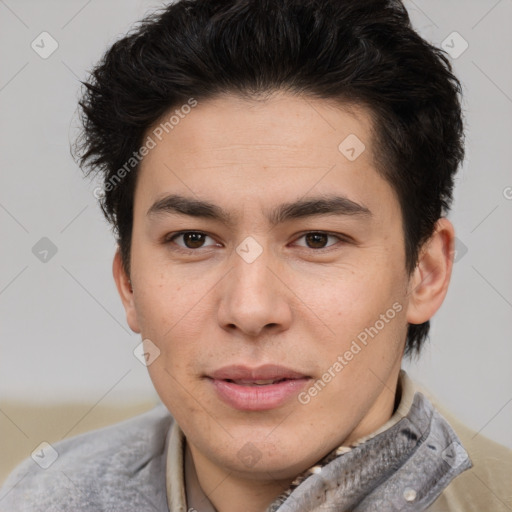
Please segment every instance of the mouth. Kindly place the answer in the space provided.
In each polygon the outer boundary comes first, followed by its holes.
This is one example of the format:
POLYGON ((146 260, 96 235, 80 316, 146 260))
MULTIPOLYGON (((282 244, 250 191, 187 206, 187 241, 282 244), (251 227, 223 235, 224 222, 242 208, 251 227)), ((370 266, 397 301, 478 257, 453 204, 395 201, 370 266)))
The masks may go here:
POLYGON ((279 383, 291 379, 287 379, 283 378, 284 379, 277 379, 255 380, 239 380, 223 379, 227 382, 228 382, 243 386, 264 386, 266 385, 279 383))
POLYGON ((273 365, 267 365, 254 368, 243 366, 234 366, 224 367, 206 376, 211 383, 217 395, 224 403, 238 410, 251 411, 259 411, 278 408, 286 403, 304 387, 311 377, 307 375, 285 367, 273 365))

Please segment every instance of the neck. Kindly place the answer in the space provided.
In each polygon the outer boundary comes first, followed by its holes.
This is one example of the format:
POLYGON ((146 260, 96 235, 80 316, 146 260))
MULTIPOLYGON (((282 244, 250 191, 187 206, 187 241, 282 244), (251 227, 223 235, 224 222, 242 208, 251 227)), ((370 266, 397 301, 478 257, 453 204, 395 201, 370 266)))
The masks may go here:
POLYGON ((243 478, 234 473, 215 466, 191 445, 187 444, 187 449, 190 449, 198 481, 202 491, 218 512, 260 512, 264 512, 277 497, 291 485, 293 479, 285 480, 258 480, 243 478))

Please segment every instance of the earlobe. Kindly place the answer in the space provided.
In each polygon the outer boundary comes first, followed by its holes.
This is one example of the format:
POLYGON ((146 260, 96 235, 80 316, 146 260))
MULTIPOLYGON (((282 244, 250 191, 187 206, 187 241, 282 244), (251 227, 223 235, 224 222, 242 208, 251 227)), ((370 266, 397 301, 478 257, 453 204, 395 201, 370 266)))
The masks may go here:
POLYGON ((112 270, 117 289, 125 309, 127 321, 133 332, 140 333, 136 311, 134 296, 134 293, 131 281, 125 270, 119 248, 118 248, 114 256, 112 270))
POLYGON ((454 251, 454 227, 447 218, 440 218, 437 223, 433 234, 421 249, 417 265, 410 279, 409 298, 409 303, 407 311, 407 322, 413 324, 420 324, 429 320, 440 307, 443 302, 447 292, 452 272, 454 251))

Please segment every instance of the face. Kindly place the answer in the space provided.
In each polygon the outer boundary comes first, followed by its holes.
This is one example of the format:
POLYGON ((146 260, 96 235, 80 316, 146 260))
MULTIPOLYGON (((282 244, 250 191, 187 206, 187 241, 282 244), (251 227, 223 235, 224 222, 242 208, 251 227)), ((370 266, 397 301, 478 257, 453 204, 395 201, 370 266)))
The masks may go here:
POLYGON ((410 284, 406 271, 401 212, 393 189, 376 171, 369 113, 361 108, 343 109, 325 101, 278 94, 265 101, 250 101, 227 95, 199 103, 170 130, 154 132, 158 124, 147 132, 157 143, 142 160, 136 184, 131 257, 132 293, 124 299, 129 325, 161 352, 148 368, 157 392, 183 430, 197 460, 256 479, 293 477, 337 446, 371 432, 390 417, 406 334, 410 284))

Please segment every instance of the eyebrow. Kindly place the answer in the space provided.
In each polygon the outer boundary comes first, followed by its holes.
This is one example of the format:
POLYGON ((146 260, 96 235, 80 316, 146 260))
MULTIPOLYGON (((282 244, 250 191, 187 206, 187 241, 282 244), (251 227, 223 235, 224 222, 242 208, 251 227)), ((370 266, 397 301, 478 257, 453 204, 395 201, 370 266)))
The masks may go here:
MULTIPOLYGON (((365 206, 355 202, 343 196, 329 195, 302 199, 288 203, 284 203, 266 211, 266 216, 270 224, 274 226, 290 220, 322 215, 336 215, 362 217, 371 217, 373 213, 365 206)), ((177 214, 200 218, 210 219, 221 222, 229 226, 234 224, 234 216, 217 205, 208 201, 177 195, 168 195, 154 203, 147 212, 147 216, 151 217, 166 214, 177 214)))

